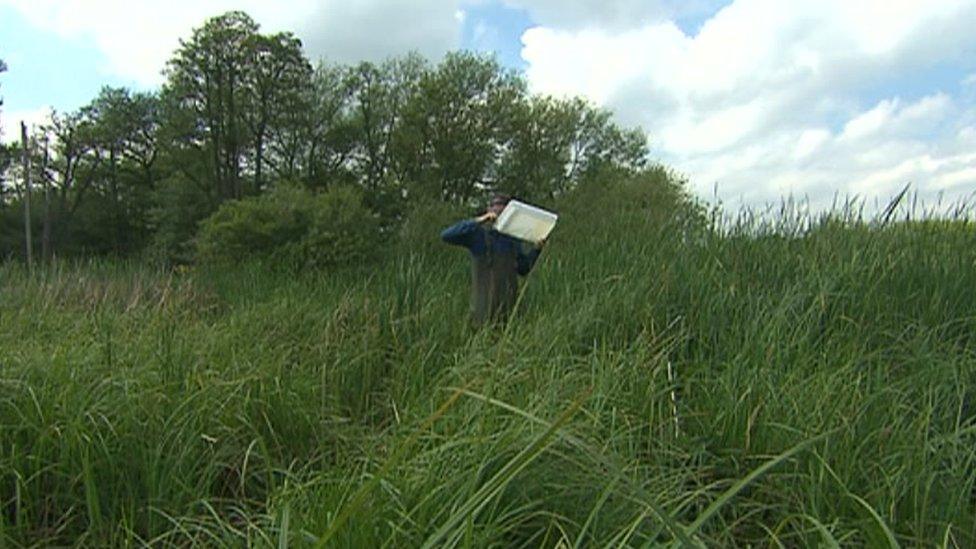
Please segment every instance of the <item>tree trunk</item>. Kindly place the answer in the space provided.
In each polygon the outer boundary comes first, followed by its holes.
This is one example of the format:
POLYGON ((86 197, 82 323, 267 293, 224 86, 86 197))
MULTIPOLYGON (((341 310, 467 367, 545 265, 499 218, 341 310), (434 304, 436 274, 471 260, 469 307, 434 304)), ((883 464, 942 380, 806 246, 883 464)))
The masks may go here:
POLYGON ((262 173, 264 149, 264 135, 265 131, 263 127, 257 132, 256 139, 255 179, 254 190, 256 195, 262 191, 262 173))
POLYGON ((33 254, 32 243, 31 218, 31 185, 32 181, 30 150, 27 134, 27 128, 25 123, 21 121, 21 128, 23 152, 24 184, 23 191, 26 251, 26 258, 28 271, 32 271, 33 263, 32 258, 33 254))
POLYGON ((44 185, 44 209, 42 239, 42 261, 49 262, 51 258, 50 238, 51 234, 51 215, 50 192, 50 179, 48 176, 47 168, 49 160, 49 154, 47 141, 45 139, 45 147, 43 160, 42 177, 44 185))
POLYGON ((122 256, 124 233, 122 225, 123 214, 121 211, 121 199, 119 190, 118 177, 117 155, 114 143, 110 149, 110 180, 112 196, 114 244, 115 252, 122 256))

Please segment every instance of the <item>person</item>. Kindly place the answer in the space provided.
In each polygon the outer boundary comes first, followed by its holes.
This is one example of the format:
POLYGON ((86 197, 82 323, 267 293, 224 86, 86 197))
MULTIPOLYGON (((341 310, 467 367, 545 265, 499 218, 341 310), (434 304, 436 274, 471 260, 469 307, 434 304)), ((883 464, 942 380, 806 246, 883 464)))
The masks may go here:
POLYGON ((534 245, 495 231, 492 225, 510 200, 511 196, 499 194, 492 197, 484 214, 472 219, 463 220, 441 231, 441 239, 447 243, 468 248, 472 260, 471 295, 470 311, 472 324, 476 326, 506 319, 516 303, 518 283, 517 275, 525 276, 531 271, 543 248, 545 241, 534 245))

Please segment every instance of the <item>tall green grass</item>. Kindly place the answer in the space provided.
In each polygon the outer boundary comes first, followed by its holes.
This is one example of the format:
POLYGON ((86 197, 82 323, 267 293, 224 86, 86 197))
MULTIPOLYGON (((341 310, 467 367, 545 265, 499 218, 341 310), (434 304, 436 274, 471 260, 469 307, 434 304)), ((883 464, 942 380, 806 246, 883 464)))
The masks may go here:
POLYGON ((464 252, 437 243, 438 226, 404 237, 386 262, 348 271, 287 273, 251 264, 235 270, 175 272, 119 263, 58 264, 30 275, 14 264, 0 266, 0 545, 440 547, 837 546, 975 546, 976 542, 976 245, 976 228, 971 222, 924 220, 877 223, 841 212, 825 218, 780 214, 778 226, 741 216, 737 222, 705 224, 650 187, 585 195, 561 205, 562 223, 527 283, 515 319, 502 329, 474 332, 466 325, 468 266, 464 252))

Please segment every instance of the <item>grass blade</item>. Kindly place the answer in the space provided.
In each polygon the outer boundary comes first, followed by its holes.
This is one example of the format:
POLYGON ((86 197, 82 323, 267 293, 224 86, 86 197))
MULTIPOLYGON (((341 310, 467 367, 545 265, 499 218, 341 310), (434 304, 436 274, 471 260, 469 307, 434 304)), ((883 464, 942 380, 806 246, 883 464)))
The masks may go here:
POLYGON ((348 519, 363 503, 367 496, 406 455, 408 450, 412 448, 423 433, 450 409, 464 393, 466 387, 457 390, 430 416, 422 424, 403 444, 398 447, 377 473, 366 482, 351 496, 350 501, 342 510, 326 531, 319 538, 315 545, 317 548, 325 547, 329 541, 348 519))
POLYGON ((748 475, 734 484, 705 509, 686 530, 687 535, 692 535, 737 494, 768 471, 814 443, 828 436, 832 431, 808 439, 762 464, 748 475))
POLYGON ((461 524, 470 516, 474 516, 486 505, 520 472, 540 455, 551 442, 559 428, 566 424, 580 407, 590 392, 587 391, 570 404, 548 428, 510 460, 446 520, 423 544, 422 548, 438 547, 444 545, 443 541, 461 524))
POLYGON ((863 507, 872 517, 877 525, 884 535, 889 547, 894 548, 900 548, 900 545, 891 530, 882 518, 870 504, 862 498, 852 493, 847 494, 863 507))

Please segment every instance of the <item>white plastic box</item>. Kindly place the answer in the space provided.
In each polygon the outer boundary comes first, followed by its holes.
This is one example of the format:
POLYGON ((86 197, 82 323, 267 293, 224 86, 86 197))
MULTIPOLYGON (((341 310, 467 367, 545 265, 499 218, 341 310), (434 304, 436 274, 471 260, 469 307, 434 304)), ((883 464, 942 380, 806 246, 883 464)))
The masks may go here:
POLYGON ((518 239, 534 243, 537 243, 549 236, 559 217, 554 213, 545 210, 516 200, 510 200, 506 207, 498 217, 494 226, 495 230, 518 239))

